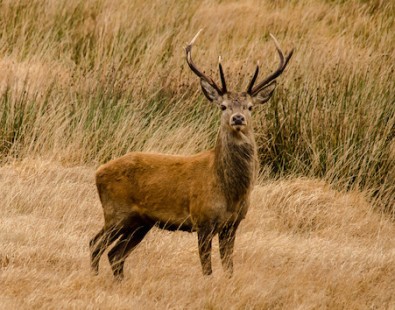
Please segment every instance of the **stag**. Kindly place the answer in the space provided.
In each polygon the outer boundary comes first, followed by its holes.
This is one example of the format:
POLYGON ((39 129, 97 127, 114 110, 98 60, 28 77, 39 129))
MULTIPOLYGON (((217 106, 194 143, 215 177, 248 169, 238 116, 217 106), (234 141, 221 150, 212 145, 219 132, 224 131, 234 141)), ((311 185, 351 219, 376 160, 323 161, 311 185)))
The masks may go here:
POLYGON ((191 51, 194 43, 200 33, 200 30, 186 47, 186 61, 192 71, 199 77, 202 90, 207 99, 215 104, 221 111, 221 123, 215 147, 210 150, 191 156, 181 156, 151 153, 133 152, 111 161, 99 167, 96 173, 96 183, 103 210, 105 223, 103 229, 90 241, 91 259, 91 266, 94 273, 98 274, 100 257, 111 244, 117 241, 107 255, 115 278, 122 279, 125 260, 150 230, 154 226, 164 229, 197 232, 199 253, 203 275, 212 274, 211 257, 212 238, 218 233, 220 257, 225 272, 231 275, 233 271, 233 252, 236 232, 240 223, 245 217, 249 207, 250 195, 254 185, 258 164, 251 115, 254 106, 269 101, 276 87, 276 80, 283 72, 292 56, 293 50, 285 56, 281 50, 277 41, 272 35, 280 60, 277 70, 255 85, 259 70, 258 64, 246 92, 237 93, 228 91, 222 66, 219 58, 219 71, 222 87, 220 87, 193 63, 191 51))

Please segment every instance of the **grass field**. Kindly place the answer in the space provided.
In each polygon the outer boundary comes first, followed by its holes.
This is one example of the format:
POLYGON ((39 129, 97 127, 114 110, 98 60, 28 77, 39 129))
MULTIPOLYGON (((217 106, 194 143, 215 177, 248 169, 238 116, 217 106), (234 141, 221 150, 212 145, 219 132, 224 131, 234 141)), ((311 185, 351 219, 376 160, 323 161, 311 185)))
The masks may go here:
POLYGON ((180 232, 172 233, 154 229, 127 260, 124 280, 121 284, 114 281, 106 256, 102 260, 100 276, 93 277, 90 273, 88 241, 102 226, 102 212, 92 181, 94 169, 80 166, 65 168, 46 162, 24 162, 19 165, 3 167, 0 171, 3 178, 0 185, 3 205, 1 212, 1 282, 0 309, 20 308, 110 308, 127 309, 134 308, 217 309, 242 308, 259 309, 296 309, 337 308, 358 309, 371 308, 390 309, 395 307, 394 287, 395 259, 395 226, 386 217, 375 213, 360 192, 340 193, 321 181, 295 178, 266 182, 254 190, 251 210, 238 231, 235 254, 235 274, 231 280, 225 276, 220 265, 217 239, 214 243, 213 261, 214 275, 205 279, 202 275, 197 249, 196 235, 180 232))
POLYGON ((395 127, 395 81, 394 77, 395 5, 390 1, 164 1, 58 0, 3 0, 0 6, 0 308, 151 308, 236 309, 395 308, 395 127), (217 79, 217 58, 221 54, 229 89, 244 90, 258 60, 265 75, 275 68, 278 60, 268 32, 275 34, 285 52, 295 47, 294 57, 279 81, 275 95, 268 104, 254 110, 255 128, 261 166, 260 180, 253 194, 252 207, 238 233, 235 252, 235 275, 231 280, 224 276, 219 262, 218 243, 214 243, 214 276, 202 278, 195 234, 153 230, 127 261, 125 281, 120 284, 113 281, 107 260, 103 257, 100 276, 92 277, 89 272, 88 241, 103 224, 102 213, 94 184, 94 171, 99 164, 130 151, 145 151, 191 154, 213 147, 219 122, 219 112, 209 104, 201 93, 198 81, 186 65, 183 48, 200 28, 205 28, 194 48, 194 60, 217 79))

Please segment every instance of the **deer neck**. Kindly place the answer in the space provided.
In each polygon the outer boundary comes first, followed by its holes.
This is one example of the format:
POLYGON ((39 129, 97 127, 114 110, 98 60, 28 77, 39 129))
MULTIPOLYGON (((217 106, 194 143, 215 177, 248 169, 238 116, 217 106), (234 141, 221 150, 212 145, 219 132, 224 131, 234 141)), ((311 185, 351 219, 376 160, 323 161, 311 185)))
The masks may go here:
POLYGON ((237 132, 231 132, 228 130, 221 129, 218 135, 215 151, 215 170, 218 181, 229 206, 233 206, 245 200, 253 187, 255 179, 257 165, 255 140, 252 132, 246 134, 237 132))

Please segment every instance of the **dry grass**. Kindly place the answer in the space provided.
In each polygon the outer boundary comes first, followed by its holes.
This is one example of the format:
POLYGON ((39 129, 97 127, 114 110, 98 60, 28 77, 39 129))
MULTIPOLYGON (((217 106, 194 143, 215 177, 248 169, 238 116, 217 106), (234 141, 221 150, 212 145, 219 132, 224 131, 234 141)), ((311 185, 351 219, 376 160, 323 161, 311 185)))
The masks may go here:
POLYGON ((88 241, 102 225, 102 211, 93 183, 94 169, 83 167, 65 168, 45 161, 25 161, 20 164, 9 165, 0 169, 0 192, 2 203, 0 217, 1 259, 0 280, 2 288, 0 295, 0 308, 115 308, 119 309, 142 308, 208 309, 251 308, 296 309, 331 308, 359 309, 372 308, 395 308, 394 290, 395 284, 395 227, 390 221, 374 212, 361 193, 355 192, 347 194, 336 192, 323 182, 304 179, 292 179, 268 182, 255 188, 251 210, 239 230, 235 253, 235 273, 232 279, 225 278, 220 265, 217 240, 215 241, 213 257, 214 275, 205 279, 201 274, 196 235, 180 232, 173 233, 154 229, 127 260, 125 281, 120 284, 114 281, 106 256, 102 259, 100 276, 90 276, 88 241))
POLYGON ((296 51, 287 70, 281 78, 275 97, 266 107, 255 109, 256 129, 262 164, 271 166, 272 176, 295 174, 324 179, 340 188, 367 190, 374 205, 392 212, 394 208, 395 184, 395 111, 394 62, 395 4, 391 1, 255 1, 166 1, 147 1, 74 0, 70 1, 21 0, 0 2, 0 159, 3 163, 27 157, 53 159, 69 165, 100 163, 131 150, 145 150, 188 154, 197 152, 212 146, 217 128, 218 113, 203 98, 196 78, 185 64, 183 47, 201 27, 205 29, 197 44, 194 56, 197 63, 216 77, 217 55, 222 55, 230 89, 243 90, 252 74, 256 61, 260 61, 264 74, 273 69, 277 60, 274 47, 267 33, 274 33, 285 50, 295 47, 296 51))
POLYGON ((175 1, 118 0, 5 0, 0 2, 0 188, 0 308, 202 308, 206 309, 251 308, 295 309, 332 308, 358 309, 369 308, 395 308, 395 229, 393 221, 395 211, 395 109, 394 62, 395 4, 391 1, 306 1, 175 1), (229 88, 243 90, 258 59, 265 73, 273 69, 277 60, 268 32, 275 33, 285 51, 295 46, 296 51, 269 106, 255 109, 256 133, 264 175, 276 180, 260 182, 253 195, 253 205, 238 234, 235 257, 236 273, 231 280, 223 276, 217 252, 214 256, 214 277, 202 278, 195 235, 153 230, 127 261, 125 281, 121 284, 114 283, 106 259, 102 261, 100 277, 89 275, 88 241, 102 225, 102 215, 93 180, 94 166, 128 151, 138 150, 191 154, 213 146, 219 115, 203 98, 196 78, 186 66, 182 47, 202 27, 206 28, 196 45, 194 57, 199 66, 215 75, 217 57, 222 54, 229 88), (378 213, 379 208, 391 213, 378 213))

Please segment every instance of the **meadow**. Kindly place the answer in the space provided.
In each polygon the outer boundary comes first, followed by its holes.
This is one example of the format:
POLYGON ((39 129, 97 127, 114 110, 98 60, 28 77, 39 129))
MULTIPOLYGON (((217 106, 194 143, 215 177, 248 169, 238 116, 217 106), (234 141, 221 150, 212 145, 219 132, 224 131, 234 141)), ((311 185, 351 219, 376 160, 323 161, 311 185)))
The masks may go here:
POLYGON ((68 0, 2 0, 0 7, 0 308, 105 308, 238 309, 395 308, 395 180, 395 81, 394 77, 395 5, 390 1, 322 1, 214 1, 68 0), (219 263, 218 244, 214 243, 214 275, 206 279, 201 275, 195 234, 153 230, 127 260, 124 283, 114 283, 104 254, 100 276, 90 275, 88 241, 102 227, 102 213, 94 182, 94 170, 102 163, 130 151, 142 151, 193 154, 213 147, 219 123, 219 111, 204 98, 198 81, 186 64, 183 48, 200 28, 204 29, 193 51, 195 62, 216 80, 218 55, 222 56, 228 88, 239 91, 245 89, 259 60, 263 76, 275 69, 278 59, 269 33, 274 33, 284 51, 296 48, 291 61, 281 77, 275 95, 267 105, 254 108, 254 123, 261 167, 259 181, 253 194, 251 210, 242 224, 236 240, 234 278, 227 279, 219 263))

